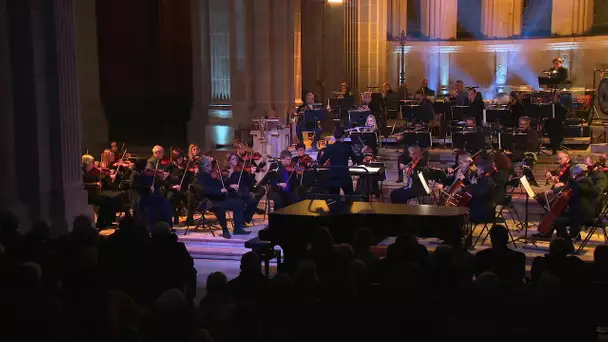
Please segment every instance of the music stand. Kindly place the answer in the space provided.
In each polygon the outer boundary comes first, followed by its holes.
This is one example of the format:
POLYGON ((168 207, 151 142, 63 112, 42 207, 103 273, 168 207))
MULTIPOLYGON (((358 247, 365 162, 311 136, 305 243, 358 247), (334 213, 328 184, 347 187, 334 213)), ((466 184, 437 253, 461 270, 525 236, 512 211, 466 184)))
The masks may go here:
MULTIPOLYGON (((514 240, 521 241, 525 244, 531 243, 536 247, 538 247, 534 240, 528 238, 529 214, 529 201, 530 197, 534 198, 535 194, 531 187, 527 176, 525 175, 518 179, 520 184, 523 188, 526 196, 525 205, 525 213, 524 232, 524 236, 518 238, 514 240)), ((535 180, 532 181, 536 182, 535 180)))
POLYGON ((347 97, 343 98, 339 98, 339 99, 334 98, 330 99, 330 107, 336 109, 337 109, 336 113, 341 120, 345 113, 346 114, 347 110, 353 107, 354 103, 354 98, 352 97, 347 97))
POLYGON ((474 130, 474 131, 464 130, 452 132, 452 142, 453 148, 458 149, 475 151, 479 151, 485 147, 485 136, 483 131, 474 130))
MULTIPOLYGON (((498 137, 498 141, 499 149, 508 149, 514 152, 517 146, 526 146, 527 142, 527 133, 521 132, 510 132, 512 133, 506 132, 507 133, 500 132, 498 137)), ((535 151, 530 151, 533 152, 535 151)))
POLYGON ((483 114, 483 122, 488 123, 499 123, 504 125, 508 120, 511 112, 509 110, 499 109, 484 109, 483 114))
POLYGON ((366 120, 368 116, 372 114, 371 111, 370 111, 349 110, 348 113, 348 121, 346 126, 345 124, 345 128, 360 127, 362 127, 366 125, 366 120))
POLYGON ((365 145, 372 148, 374 155, 376 155, 378 151, 378 138, 376 132, 366 132, 364 133, 350 132, 350 136, 352 144, 358 144, 362 142, 365 145))
POLYGON ((384 97, 386 114, 387 119, 395 120, 399 118, 401 94, 396 92, 386 94, 385 99, 384 97))
POLYGON ((467 115, 467 110, 470 106, 452 106, 451 108, 451 112, 452 120, 457 121, 464 121, 464 119, 467 115))
POLYGON ((420 130, 422 131, 403 132, 403 140, 400 142, 405 146, 410 146, 415 144, 423 148, 427 148, 432 147, 432 136, 430 131, 426 130, 420 130))
POLYGON ((304 124, 306 129, 309 130, 315 129, 317 126, 317 122, 325 119, 327 113, 325 109, 316 109, 312 110, 305 110, 304 113, 304 124))

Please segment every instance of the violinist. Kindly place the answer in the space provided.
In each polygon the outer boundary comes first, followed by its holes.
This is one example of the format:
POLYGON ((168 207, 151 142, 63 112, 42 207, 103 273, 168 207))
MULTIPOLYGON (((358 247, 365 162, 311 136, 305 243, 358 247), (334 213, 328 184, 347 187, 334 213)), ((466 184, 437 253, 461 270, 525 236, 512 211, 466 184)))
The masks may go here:
MULTIPOLYGON (((378 199, 381 195, 381 191, 379 182, 386 179, 385 174, 377 176, 373 176, 370 180, 370 177, 355 177, 357 180, 356 184, 355 192, 361 194, 369 194, 370 190, 373 195, 378 199)), ((373 155, 368 153, 364 157, 362 163, 364 165, 373 165, 374 161, 373 155)))
POLYGON ((546 190, 543 194, 536 194, 535 199, 544 207, 548 210, 546 207, 548 199, 552 197, 556 194, 560 192, 571 177, 570 170, 571 165, 571 161, 570 157, 568 153, 564 151, 559 151, 557 154, 557 160, 559 164, 558 168, 552 172, 546 172, 546 185, 551 184, 551 189, 546 190))
MULTIPOLYGON (((342 189, 345 195, 349 195, 353 193, 353 185, 348 166, 349 158, 354 164, 358 164, 362 159, 357 156, 351 145, 345 142, 344 141, 345 136, 343 131, 339 130, 335 134, 336 142, 326 147, 322 156, 319 160, 319 165, 324 165, 327 161, 331 167, 328 174, 328 180, 329 192, 332 194, 340 194, 340 189, 342 189)), ((367 146, 362 147, 367 149, 367 146)))
POLYGON ((584 158, 584 163, 588 168, 588 174, 597 190, 598 194, 603 194, 608 188, 608 178, 604 172, 602 165, 603 163, 598 159, 591 155, 589 155, 584 158))
POLYGON ((299 143, 295 145, 296 155, 292 157, 292 163, 294 163, 298 164, 298 161, 306 156, 309 156, 305 153, 306 149, 305 146, 303 143, 299 143))
POLYGON ((464 174, 460 174, 458 178, 464 181, 465 185, 467 185, 464 191, 471 195, 470 203, 470 220, 473 222, 485 222, 490 220, 494 217, 493 208, 494 208, 495 186, 494 180, 492 176, 494 169, 491 163, 485 160, 481 160, 476 166, 476 177, 471 178, 470 180, 466 178, 464 174))
POLYGON ((576 241, 580 240, 580 231, 581 225, 591 223, 597 214, 596 209, 596 204, 598 193, 591 178, 586 176, 587 169, 587 165, 583 164, 578 164, 573 166, 569 178, 565 183, 570 192, 567 211, 555 219, 553 226, 547 233, 537 233, 532 236, 542 238, 551 238, 554 228, 557 232, 558 236, 568 239, 572 239, 576 241), (567 232, 567 226, 570 226, 570 233, 567 232))
POLYGON ((188 190, 188 186, 194 178, 194 173, 188 161, 183 154, 181 149, 175 147, 172 152, 172 161, 167 168, 168 175, 167 180, 166 196, 171 204, 173 211, 173 224, 179 224, 179 216, 182 201, 186 199, 186 193, 188 190))
POLYGON ((422 171, 427 165, 427 162, 422 153, 422 149, 417 145, 408 146, 408 154, 411 159, 412 160, 403 167, 405 187, 393 190, 390 194, 391 202, 394 203, 406 203, 411 199, 417 197, 424 196, 427 194, 417 174, 422 171))
POLYGON ((235 153, 231 153, 228 158, 227 175, 225 182, 228 187, 229 195, 238 197, 244 201, 246 205, 243 215, 243 220, 245 224, 249 224, 252 222, 253 216, 258 210, 258 206, 259 202, 265 193, 265 189, 262 187, 256 187, 256 180, 252 173, 251 159, 244 162, 240 162, 238 157, 235 153))
POLYGON ((169 163, 163 160, 164 154, 164 147, 157 145, 152 148, 153 156, 148 159, 146 165, 146 170, 152 171, 158 175, 161 179, 162 182, 167 178, 168 174, 165 169, 169 163))
POLYGON ((168 175, 165 171, 162 171, 161 167, 166 167, 160 163, 164 155, 164 150, 159 150, 156 145, 153 150, 154 156, 147 160, 137 161, 131 176, 131 183, 138 196, 137 204, 135 208, 136 217, 150 228, 158 222, 165 222, 172 227, 172 215, 171 204, 164 194, 163 191, 164 182, 168 175))
POLYGON ((227 210, 233 210, 234 235, 247 235, 251 233, 243 229, 243 215, 245 210, 246 204, 242 199, 236 196, 227 196, 228 192, 228 188, 219 174, 219 166, 215 165, 216 171, 214 168, 212 159, 208 157, 202 157, 200 160, 199 171, 197 179, 200 186, 202 195, 213 202, 213 207, 209 210, 215 214, 222 229, 222 236, 227 239, 232 238, 227 226, 226 213, 227 210))
POLYGON ((298 200, 297 189, 299 183, 295 169, 292 166, 292 161, 291 152, 287 150, 283 150, 280 154, 280 161, 277 163, 273 163, 269 166, 269 170, 260 183, 260 185, 271 184, 271 189, 267 197, 274 202, 274 211, 297 202, 298 200))
POLYGON ((321 137, 321 130, 318 125, 315 121, 313 127, 307 127, 307 123, 304 118, 305 112, 311 110, 315 110, 315 98, 313 93, 310 92, 306 94, 305 103, 299 106, 296 112, 297 121, 296 126, 296 133, 300 143, 304 143, 303 135, 303 131, 310 131, 314 132, 314 134, 311 151, 317 151, 317 144, 321 137))
POLYGON ((97 228, 102 229, 112 225, 116 219, 116 213, 119 209, 120 203, 116 201, 113 197, 107 196, 106 192, 103 189, 103 182, 107 175, 100 168, 96 168, 94 158, 90 155, 86 154, 82 156, 82 172, 83 182, 88 195, 88 203, 99 207, 98 215, 96 224, 97 228))

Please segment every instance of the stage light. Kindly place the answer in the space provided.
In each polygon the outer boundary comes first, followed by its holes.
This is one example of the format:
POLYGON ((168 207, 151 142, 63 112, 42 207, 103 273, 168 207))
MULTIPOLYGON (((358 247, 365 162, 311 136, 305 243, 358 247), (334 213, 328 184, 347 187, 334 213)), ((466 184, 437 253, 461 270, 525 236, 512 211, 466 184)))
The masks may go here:
POLYGON ((343 3, 343 0, 327 0, 328 3, 332 3, 339 4, 343 3))

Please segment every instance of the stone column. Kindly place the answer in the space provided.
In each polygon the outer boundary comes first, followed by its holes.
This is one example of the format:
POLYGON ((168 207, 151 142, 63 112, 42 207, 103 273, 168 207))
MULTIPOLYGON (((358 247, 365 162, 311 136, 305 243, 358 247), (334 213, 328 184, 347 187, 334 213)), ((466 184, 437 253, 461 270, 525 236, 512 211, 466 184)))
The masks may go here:
POLYGON ((27 215, 25 206, 20 202, 17 187, 16 160, 15 156, 16 150, 15 138, 14 107, 13 101, 12 78, 10 55, 7 8, 6 7, 6 0, 0 0, 0 51, 4 51, 0 55, 0 158, 3 162, 4 166, 0 168, 0 179, 5 180, 2 191, 0 191, 0 208, 7 208, 12 212, 19 217, 23 227, 30 223, 26 221, 27 215))
POLYGON ((393 37, 399 37, 402 31, 407 32, 407 0, 388 0, 388 15, 389 35, 393 37))
POLYGON ((208 22, 208 0, 191 0, 191 9, 192 63, 192 77, 193 98, 190 119, 187 126, 188 136, 189 143, 196 143, 202 148, 211 147, 206 140, 207 134, 208 110, 210 99, 210 90, 209 73, 210 65, 209 61, 208 22))
POLYGON ((422 33, 431 39, 449 39, 456 38, 457 32, 457 20, 458 0, 421 0, 420 9, 421 7, 421 29, 422 33))
POLYGON ((252 18, 252 8, 255 3, 247 0, 232 0, 230 11, 230 28, 231 32, 230 37, 231 75, 232 119, 234 127, 251 127, 252 121, 254 104, 254 82, 255 68, 252 61, 257 52, 256 47, 256 43, 253 39, 252 26, 253 22, 252 18))
POLYGON ((358 28, 359 34, 359 85, 359 89, 362 91, 366 90, 368 86, 380 87, 386 80, 387 49, 386 38, 386 34, 388 26, 387 21, 387 11, 386 7, 387 3, 385 0, 359 0, 358 8, 359 12, 358 28))
POLYGON ((294 46, 294 97, 296 105, 300 105, 303 103, 302 94, 302 24, 302 7, 301 0, 294 0, 294 38, 293 42, 294 46))
POLYGON ((293 102, 289 100, 292 96, 293 92, 293 82, 289 82, 289 70, 293 76, 293 21, 289 19, 294 15, 293 11, 288 11, 291 9, 293 0, 282 0, 280 1, 273 1, 271 8, 271 30, 270 34, 271 42, 272 76, 271 83, 273 108, 276 116, 282 119, 286 119, 288 111, 292 111, 293 102))
POLYGON ((50 193, 48 199, 54 233, 62 233, 67 231, 75 217, 81 214, 91 214, 91 209, 87 202, 87 195, 83 187, 80 165, 81 128, 76 60, 76 29, 74 11, 74 0, 53 0, 55 43, 55 51, 47 51, 56 55, 56 72, 49 71, 49 87, 58 86, 53 95, 58 98, 50 98, 49 116, 52 120, 49 129, 50 142, 54 156, 50 164, 52 176, 50 193))
POLYGON ((522 12, 523 0, 482 0, 482 33, 489 38, 505 38, 521 34, 522 12))
POLYGON ((97 43, 97 28, 96 19, 95 0, 79 0, 74 2, 76 25, 76 56, 82 127, 82 131, 88 133, 83 136, 80 152, 88 150, 95 154, 100 153, 109 143, 108 124, 103 109, 100 96, 100 88, 98 54, 97 43))
POLYGON ((272 19, 271 14, 270 0, 256 0, 253 4, 253 40, 255 43, 255 53, 253 57, 255 77, 254 78, 254 90, 255 102, 254 117, 261 117, 267 114, 270 118, 277 116, 272 107, 271 87, 272 81, 271 33, 270 30, 271 26, 270 24, 272 19))
POLYGON ((593 17, 594 7, 593 0, 553 0, 551 26, 552 34, 563 35, 583 34, 590 30, 593 24, 593 17))

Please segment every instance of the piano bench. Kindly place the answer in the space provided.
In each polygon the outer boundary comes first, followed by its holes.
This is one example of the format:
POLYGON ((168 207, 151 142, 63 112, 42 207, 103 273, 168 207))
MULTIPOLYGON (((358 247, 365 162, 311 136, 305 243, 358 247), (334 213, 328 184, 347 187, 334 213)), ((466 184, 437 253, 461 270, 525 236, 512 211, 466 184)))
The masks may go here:
POLYGON ((261 240, 258 236, 245 242, 244 247, 250 249, 256 253, 264 263, 264 268, 265 274, 268 278, 270 271, 270 261, 276 257, 277 263, 277 269, 281 262, 281 250, 274 250, 274 246, 270 241, 261 240))

